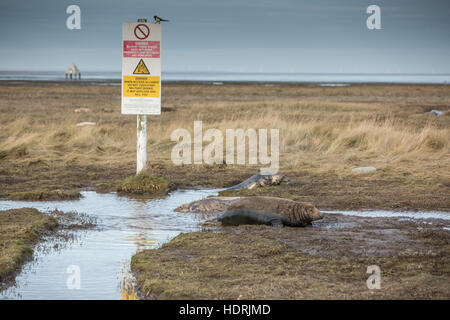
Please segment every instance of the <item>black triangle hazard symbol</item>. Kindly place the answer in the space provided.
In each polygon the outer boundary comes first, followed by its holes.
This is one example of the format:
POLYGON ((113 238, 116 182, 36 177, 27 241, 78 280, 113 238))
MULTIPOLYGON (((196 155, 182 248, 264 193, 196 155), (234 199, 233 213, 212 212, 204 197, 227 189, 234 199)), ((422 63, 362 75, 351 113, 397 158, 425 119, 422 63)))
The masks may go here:
POLYGON ((144 59, 141 59, 135 69, 133 73, 134 74, 150 74, 150 73, 143 60, 144 59))

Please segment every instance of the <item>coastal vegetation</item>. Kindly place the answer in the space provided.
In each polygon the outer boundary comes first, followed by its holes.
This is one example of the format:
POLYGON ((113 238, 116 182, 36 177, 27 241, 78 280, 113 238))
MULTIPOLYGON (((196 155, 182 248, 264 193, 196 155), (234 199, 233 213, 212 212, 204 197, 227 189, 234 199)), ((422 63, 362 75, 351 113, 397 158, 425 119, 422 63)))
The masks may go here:
MULTIPOLYGON (((204 131, 212 127, 222 131, 228 128, 280 129, 280 171, 289 177, 291 183, 275 188, 266 188, 242 193, 275 195, 314 203, 317 207, 338 208, 406 208, 444 210, 449 208, 448 194, 450 186, 450 105, 450 87, 445 85, 360 84, 342 87, 323 87, 311 84, 271 84, 226 83, 220 86, 203 83, 168 83, 163 85, 161 116, 148 116, 148 165, 146 175, 162 178, 173 187, 194 187, 198 186, 225 187, 238 183, 258 172, 262 165, 239 165, 218 164, 214 165, 198 164, 175 166, 171 160, 171 151, 176 142, 170 140, 171 133, 178 128, 193 130, 194 120, 202 120, 204 131), (377 170, 366 174, 355 174, 351 169, 364 166, 373 166, 377 170), (441 117, 430 113, 432 109, 443 110, 441 117)), ((77 197, 76 190, 92 188, 102 191, 116 191, 122 179, 135 174, 136 130, 136 117, 120 114, 120 87, 37 82, 24 85, 0 84, 0 197, 15 199, 71 199, 77 197), (92 122, 96 125, 76 126, 79 122, 92 122)))

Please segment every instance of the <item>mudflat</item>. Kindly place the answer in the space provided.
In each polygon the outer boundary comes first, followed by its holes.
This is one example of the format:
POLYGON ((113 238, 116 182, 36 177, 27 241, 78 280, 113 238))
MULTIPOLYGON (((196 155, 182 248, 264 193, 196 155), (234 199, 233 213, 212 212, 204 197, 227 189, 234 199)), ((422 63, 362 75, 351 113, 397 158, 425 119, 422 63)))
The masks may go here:
POLYGON ((222 228, 218 230, 182 234, 158 250, 146 250, 135 255, 132 260, 132 268, 138 275, 138 285, 143 297, 147 299, 446 299, 450 298, 450 232, 442 229, 448 222, 434 220, 433 224, 423 223, 431 221, 411 221, 392 218, 368 218, 330 214, 322 220, 313 223, 313 227, 299 228, 290 227, 276 228, 270 226, 254 225, 222 228), (367 284, 368 277, 367 268, 375 265, 381 269, 381 289, 369 291, 367 284))

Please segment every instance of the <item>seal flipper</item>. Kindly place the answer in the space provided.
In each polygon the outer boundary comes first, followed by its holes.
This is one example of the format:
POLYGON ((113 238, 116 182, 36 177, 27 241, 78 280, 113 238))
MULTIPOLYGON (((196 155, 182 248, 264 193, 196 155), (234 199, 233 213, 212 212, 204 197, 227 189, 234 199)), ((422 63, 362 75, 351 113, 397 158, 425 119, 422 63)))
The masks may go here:
POLYGON ((282 220, 278 218, 273 218, 275 219, 271 219, 270 222, 273 227, 280 227, 282 228, 284 226, 282 220))

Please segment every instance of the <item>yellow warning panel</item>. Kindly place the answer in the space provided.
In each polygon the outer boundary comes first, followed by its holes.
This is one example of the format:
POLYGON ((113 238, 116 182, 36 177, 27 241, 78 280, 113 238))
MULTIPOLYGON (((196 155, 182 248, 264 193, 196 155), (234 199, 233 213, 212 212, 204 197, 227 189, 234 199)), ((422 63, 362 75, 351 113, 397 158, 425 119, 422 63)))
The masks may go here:
POLYGON ((133 73, 134 74, 150 74, 150 73, 143 60, 144 59, 141 59, 135 69, 133 73))
POLYGON ((160 97, 160 76, 123 76, 123 97, 149 97, 156 98, 160 97))

